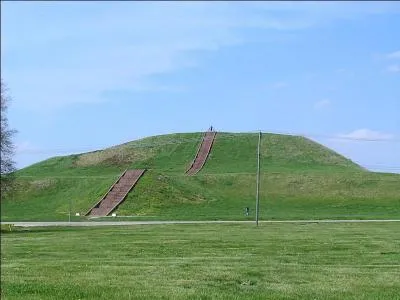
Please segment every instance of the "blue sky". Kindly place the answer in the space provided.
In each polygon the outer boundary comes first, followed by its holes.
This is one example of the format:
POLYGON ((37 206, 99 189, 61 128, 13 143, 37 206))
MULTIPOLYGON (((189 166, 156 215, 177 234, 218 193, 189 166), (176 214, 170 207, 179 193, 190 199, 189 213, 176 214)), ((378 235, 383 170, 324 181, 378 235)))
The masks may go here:
POLYGON ((152 135, 179 132, 204 131, 211 123, 217 130, 242 132, 258 130, 306 135, 373 170, 400 171, 400 2, 120 2, 1 2, 1 50, 2 76, 8 87, 13 100, 9 109, 9 123, 20 132, 16 137, 18 167, 23 167, 52 156, 93 150, 152 135), (363 139, 376 141, 358 141, 350 139, 363 139))

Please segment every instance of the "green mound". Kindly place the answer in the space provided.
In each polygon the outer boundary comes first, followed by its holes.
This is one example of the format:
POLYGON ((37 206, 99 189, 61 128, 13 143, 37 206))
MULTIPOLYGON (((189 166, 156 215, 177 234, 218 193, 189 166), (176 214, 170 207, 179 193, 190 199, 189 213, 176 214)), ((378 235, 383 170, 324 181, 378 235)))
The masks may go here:
MULTIPOLYGON (((149 170, 115 213, 121 216, 129 216, 139 219, 230 219, 241 220, 254 218, 254 202, 255 196, 258 134, 218 133, 211 153, 204 167, 196 176, 190 177, 183 175, 195 155, 203 133, 186 133, 150 137, 102 150, 81 154, 52 158, 25 168, 16 172, 18 188, 12 199, 2 201, 2 220, 67 220, 69 211, 83 214, 102 196, 124 169, 145 168, 149 170), (250 216, 244 216, 244 207, 250 207, 250 216)), ((400 212, 399 175, 368 172, 350 160, 308 139, 302 137, 263 133, 261 147, 261 196, 260 219, 310 219, 330 218, 337 219, 360 218, 399 218, 400 212)))

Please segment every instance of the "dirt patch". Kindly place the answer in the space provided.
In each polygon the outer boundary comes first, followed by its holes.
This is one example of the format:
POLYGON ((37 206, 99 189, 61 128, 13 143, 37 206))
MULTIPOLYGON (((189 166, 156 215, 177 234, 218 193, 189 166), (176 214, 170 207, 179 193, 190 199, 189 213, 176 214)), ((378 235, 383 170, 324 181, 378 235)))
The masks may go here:
POLYGON ((127 146, 128 147, 112 148, 106 150, 93 152, 80 155, 75 162, 75 165, 82 167, 98 165, 123 165, 145 160, 154 155, 154 151, 150 149, 133 149, 127 146))
POLYGON ((31 184, 31 186, 37 189, 44 189, 49 187, 55 184, 55 180, 53 179, 47 178, 49 179, 44 179, 32 181, 30 184, 31 184))

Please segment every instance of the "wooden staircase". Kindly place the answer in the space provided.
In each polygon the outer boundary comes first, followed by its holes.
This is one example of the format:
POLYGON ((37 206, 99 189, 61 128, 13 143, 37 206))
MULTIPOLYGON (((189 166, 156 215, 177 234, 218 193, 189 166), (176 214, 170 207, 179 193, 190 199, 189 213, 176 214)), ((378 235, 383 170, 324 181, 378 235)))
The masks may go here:
POLYGON ((186 174, 190 176, 193 175, 197 174, 203 167, 208 157, 215 139, 216 133, 218 132, 212 131, 207 131, 203 136, 203 137, 202 141, 197 151, 195 158, 192 162, 189 168, 187 169, 186 174))
POLYGON ((137 183, 146 170, 144 169, 138 169, 136 170, 125 170, 123 173, 107 192, 85 215, 88 216, 107 216, 119 206, 125 199, 127 195, 137 183))

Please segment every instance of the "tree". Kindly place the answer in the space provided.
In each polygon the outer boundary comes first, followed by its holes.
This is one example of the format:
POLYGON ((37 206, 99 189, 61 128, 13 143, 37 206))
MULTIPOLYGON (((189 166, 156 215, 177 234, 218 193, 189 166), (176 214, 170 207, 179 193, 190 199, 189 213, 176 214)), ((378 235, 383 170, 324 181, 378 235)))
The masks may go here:
POLYGON ((1 155, 0 159, 1 165, 0 170, 1 174, 1 179, 0 183, 1 187, 1 199, 5 198, 12 190, 15 177, 13 173, 15 170, 15 163, 13 159, 14 154, 14 150, 13 137, 17 130, 10 129, 8 125, 8 119, 6 114, 8 106, 10 99, 7 94, 7 90, 3 82, 3 79, 1 79, 1 134, 0 138, 1 146, 1 155))

